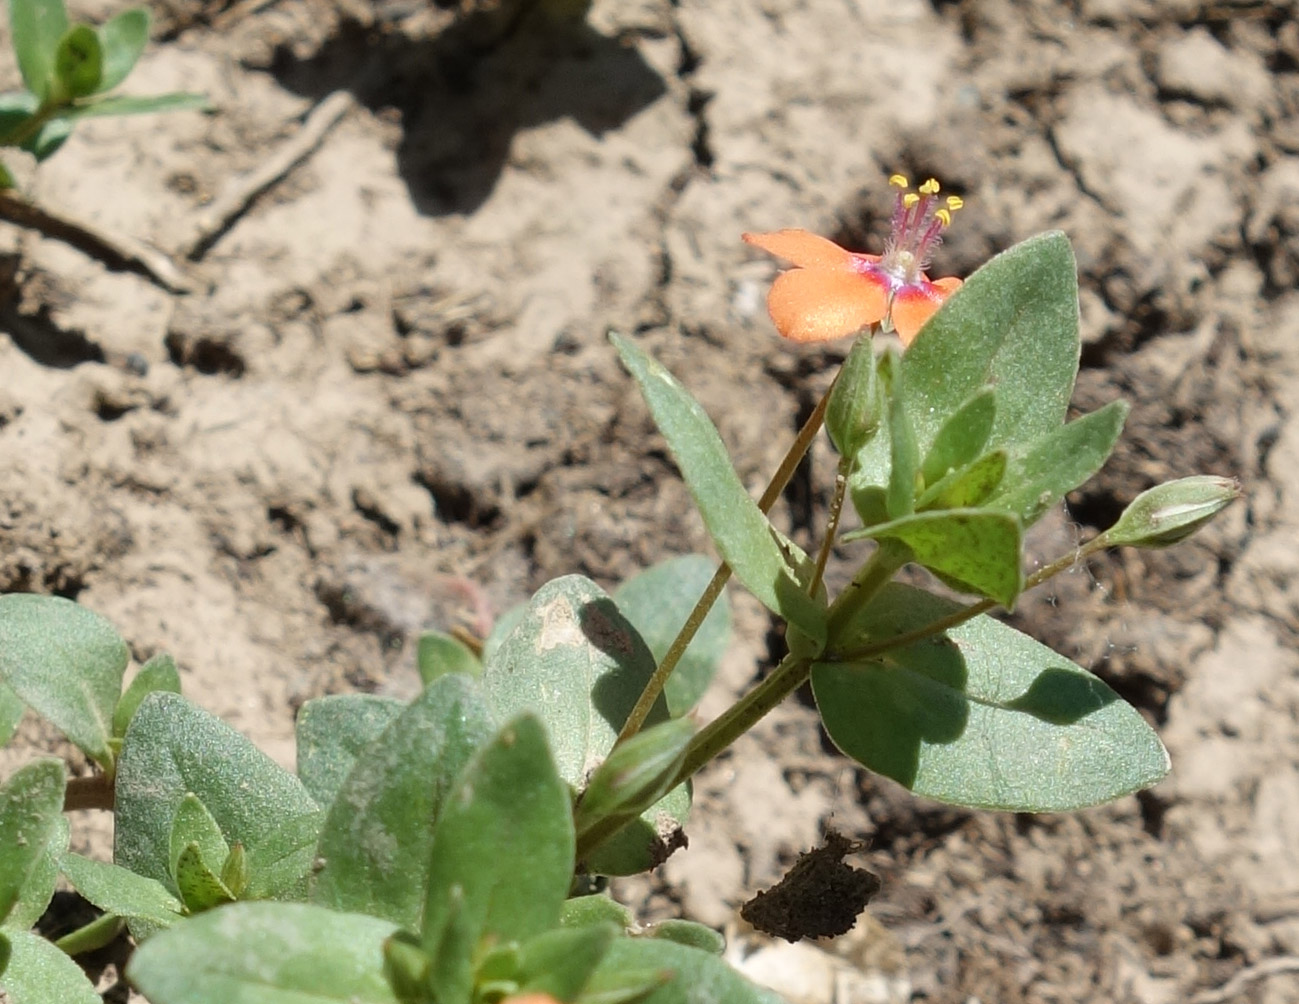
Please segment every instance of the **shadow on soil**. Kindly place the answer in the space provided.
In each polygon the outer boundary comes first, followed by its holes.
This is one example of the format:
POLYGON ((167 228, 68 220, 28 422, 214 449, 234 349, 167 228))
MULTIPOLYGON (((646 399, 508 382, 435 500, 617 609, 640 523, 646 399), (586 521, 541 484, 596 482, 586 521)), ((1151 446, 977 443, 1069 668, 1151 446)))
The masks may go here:
POLYGON ((665 83, 634 48, 614 37, 603 36, 584 23, 553 24, 536 17, 525 18, 503 34, 485 38, 483 25, 471 16, 431 38, 409 38, 396 31, 384 31, 347 24, 309 61, 296 61, 285 49, 277 53, 271 69, 282 86, 302 95, 317 99, 342 85, 371 110, 393 108, 400 112, 404 134, 397 152, 399 170, 419 211, 427 215, 473 212, 491 195, 517 131, 567 117, 596 137, 619 125, 666 93, 665 83))

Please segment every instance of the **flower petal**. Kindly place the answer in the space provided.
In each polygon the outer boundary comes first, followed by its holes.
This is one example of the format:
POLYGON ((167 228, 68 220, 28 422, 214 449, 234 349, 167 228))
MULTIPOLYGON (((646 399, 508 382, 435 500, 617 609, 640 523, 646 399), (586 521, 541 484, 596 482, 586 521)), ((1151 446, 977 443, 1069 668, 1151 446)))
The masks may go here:
POLYGON ((904 345, 909 346, 921 328, 951 294, 963 284, 959 278, 944 278, 932 282, 925 280, 904 286, 895 292, 890 313, 893 325, 904 345))
POLYGON ((882 281, 872 276, 838 270, 800 268, 784 272, 775 279, 768 297, 768 309, 778 331, 783 337, 799 342, 823 342, 854 334, 868 325, 878 323, 885 316, 888 306, 888 289, 882 281))
POLYGON ((763 233, 743 233, 742 238, 745 242, 786 260, 799 267, 819 269, 854 269, 857 256, 827 239, 802 229, 786 229, 775 232, 763 233))

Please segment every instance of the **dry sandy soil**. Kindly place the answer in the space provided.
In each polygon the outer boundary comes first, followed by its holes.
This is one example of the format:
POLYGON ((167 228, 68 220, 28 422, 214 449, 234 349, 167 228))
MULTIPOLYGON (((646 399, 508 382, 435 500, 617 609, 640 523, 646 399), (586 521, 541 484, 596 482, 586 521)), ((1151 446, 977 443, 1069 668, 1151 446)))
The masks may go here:
MULTIPOLYGON (((963 275, 1009 244, 1049 227, 1067 231, 1079 256, 1085 347, 1076 404, 1086 409, 1121 395, 1134 404, 1126 438, 1105 471, 1036 532, 1033 554, 1054 557, 1156 480, 1202 471, 1242 478, 1247 497, 1198 539, 1171 552, 1106 554, 1025 599, 1013 621, 1104 677, 1161 728, 1175 771, 1154 791, 1078 815, 1024 817, 967 812, 918 801, 833 754, 807 701, 790 701, 702 778, 689 849, 619 892, 651 915, 680 912, 731 931, 740 964, 782 980, 792 1002, 1299 1002, 1299 418, 1299 29, 1294 5, 1257 0, 758 0, 598 0, 584 22, 548 26, 508 5, 467 1, 460 15, 419 0, 272 0, 265 4, 154 0, 156 40, 127 90, 195 89, 210 94, 216 113, 91 122, 24 184, 40 205, 157 248, 181 269, 184 293, 27 230, 0 225, 0 588, 69 595, 114 619, 140 659, 167 649, 181 661, 187 693, 291 765, 293 712, 306 698, 353 688, 408 694, 416 686, 408 640, 422 627, 484 617, 463 595, 466 578, 498 612, 557 574, 579 571, 609 586, 664 555, 708 548, 700 523, 604 333, 632 332, 690 385, 717 421, 742 475, 756 492, 831 376, 842 349, 797 350, 774 336, 761 301, 774 267, 738 242, 741 230, 802 226, 878 251, 893 171, 937 176, 966 200, 936 270, 963 275), (853 936, 780 955, 735 920, 738 903, 775 880, 826 824, 873 841, 866 858, 884 887, 853 936), (301 161, 219 228, 210 207, 319 121, 342 109, 301 161)), ((737 640, 704 714, 769 668, 780 644, 759 606, 736 590, 737 640)), ((777 510, 796 538, 820 525, 829 493, 830 451, 820 446, 777 510)), ((117 0, 73 6, 92 19, 114 12, 117 0)), ((105 823, 77 820, 85 842, 105 823)))

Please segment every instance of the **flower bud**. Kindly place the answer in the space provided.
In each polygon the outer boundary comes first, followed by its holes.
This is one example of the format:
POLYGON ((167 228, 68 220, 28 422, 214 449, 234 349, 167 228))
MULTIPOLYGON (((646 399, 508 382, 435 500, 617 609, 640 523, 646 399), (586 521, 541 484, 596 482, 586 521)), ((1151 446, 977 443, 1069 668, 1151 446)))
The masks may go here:
POLYGON ((578 805, 575 822, 579 832, 603 817, 636 815, 654 803, 665 793, 684 760, 688 744, 693 736, 694 726, 688 719, 674 719, 647 729, 615 747, 604 762, 595 770, 578 805))
POLYGON ((869 337, 862 337, 856 341, 843 364, 830 394, 824 425, 841 456, 853 457, 873 438, 879 429, 882 411, 872 342, 869 337))
POLYGON ((1241 494, 1237 480, 1202 474, 1161 484, 1142 493, 1127 507, 1113 526, 1102 535, 1105 546, 1128 546, 1159 548, 1170 546, 1194 534, 1241 494))

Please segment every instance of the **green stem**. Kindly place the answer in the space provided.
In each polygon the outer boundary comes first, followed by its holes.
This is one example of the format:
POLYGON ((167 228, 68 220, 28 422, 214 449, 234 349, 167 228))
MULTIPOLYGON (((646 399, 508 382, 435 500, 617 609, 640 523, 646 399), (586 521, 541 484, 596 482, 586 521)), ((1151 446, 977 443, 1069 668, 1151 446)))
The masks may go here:
POLYGON ((674 787, 685 781, 752 727, 810 677, 811 661, 804 656, 797 656, 790 653, 768 677, 697 734, 688 747, 685 759, 670 787, 674 787))
MULTIPOLYGON (((999 606, 995 600, 986 599, 965 607, 920 628, 842 652, 827 651, 819 659, 824 662, 845 663, 862 661, 895 649, 907 646, 943 633, 999 606)), ((1104 537, 1100 535, 1084 543, 1076 551, 1058 558, 1026 578, 1023 591, 1027 591, 1070 568, 1089 555, 1105 548, 1104 537)))
MULTIPOLYGON (((616 743, 624 742, 640 730, 667 682, 731 575, 730 565, 723 562, 690 613, 685 623, 647 684, 620 731, 616 743)), ((767 513, 788 484, 824 421, 832 384, 804 424, 758 502, 760 512, 767 513)))
POLYGON ((854 457, 844 456, 840 460, 836 474, 835 486, 828 517, 826 531, 817 557, 814 574, 808 590, 809 594, 815 597, 821 586, 829 556, 837 536, 843 505, 846 497, 848 480, 854 465, 854 457))
POLYGON ((897 572, 910 559, 910 551, 905 545, 886 539, 880 541, 871 556, 850 583, 830 606, 827 622, 827 637, 831 645, 844 629, 878 594, 893 578, 897 572))
POLYGON ((126 923, 125 919, 117 915, 109 913, 103 915, 86 925, 69 933, 56 941, 55 946, 71 957, 97 950, 111 943, 125 927, 126 923))

